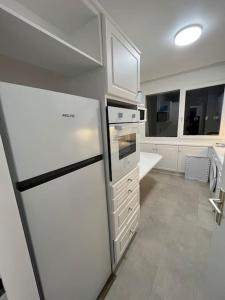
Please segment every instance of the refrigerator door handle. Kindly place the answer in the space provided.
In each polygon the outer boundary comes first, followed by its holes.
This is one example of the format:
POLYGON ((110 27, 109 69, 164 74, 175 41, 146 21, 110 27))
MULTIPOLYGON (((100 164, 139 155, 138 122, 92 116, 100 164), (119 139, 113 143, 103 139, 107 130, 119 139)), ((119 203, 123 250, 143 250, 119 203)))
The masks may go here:
POLYGON ((22 192, 37 186, 48 182, 55 179, 83 168, 91 165, 103 159, 103 155, 101 154, 84 160, 65 167, 52 171, 40 175, 20 182, 16 182, 16 186, 19 191, 22 192))

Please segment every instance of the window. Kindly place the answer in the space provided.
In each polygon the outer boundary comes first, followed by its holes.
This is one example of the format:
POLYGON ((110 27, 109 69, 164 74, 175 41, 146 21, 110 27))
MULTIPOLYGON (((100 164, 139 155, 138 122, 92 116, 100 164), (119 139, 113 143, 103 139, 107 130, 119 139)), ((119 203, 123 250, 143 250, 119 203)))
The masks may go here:
POLYGON ((224 89, 225 85, 218 85, 214 86, 196 89, 186 91, 185 110, 184 127, 183 131, 184 135, 217 135, 219 134, 221 119, 222 108, 224 95, 224 89))
POLYGON ((119 143, 119 159, 122 159, 127 156, 135 152, 136 152, 136 134, 134 133, 126 135, 121 136, 120 135, 118 139, 119 143))
POLYGON ((177 137, 178 125, 179 106, 180 96, 180 90, 175 90, 177 91, 173 91, 152 95, 146 96, 147 117, 146 128, 146 137, 177 137))

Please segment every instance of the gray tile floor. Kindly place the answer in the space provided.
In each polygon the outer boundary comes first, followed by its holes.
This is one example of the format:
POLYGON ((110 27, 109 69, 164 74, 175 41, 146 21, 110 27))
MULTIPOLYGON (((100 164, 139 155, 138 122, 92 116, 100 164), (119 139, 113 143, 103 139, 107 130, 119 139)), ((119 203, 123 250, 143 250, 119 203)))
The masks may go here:
POLYGON ((211 208, 207 202, 210 195, 209 188, 207 184, 186 180, 182 177, 154 172, 152 172, 141 181, 141 217, 139 230, 120 265, 117 272, 117 277, 106 297, 107 300, 203 300, 203 292, 202 288, 207 266, 207 256, 214 227, 214 222, 211 208))

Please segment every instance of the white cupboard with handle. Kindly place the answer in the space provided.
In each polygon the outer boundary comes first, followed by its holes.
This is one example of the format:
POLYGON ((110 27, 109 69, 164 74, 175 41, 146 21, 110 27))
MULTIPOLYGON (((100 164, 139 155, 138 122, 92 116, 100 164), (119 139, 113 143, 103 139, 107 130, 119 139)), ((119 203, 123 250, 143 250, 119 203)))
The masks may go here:
POLYGON ((174 145, 158 145, 158 152, 161 156, 162 154, 162 160, 157 164, 156 168, 161 169, 172 171, 177 171, 177 164, 178 146, 174 145))
POLYGON ((162 160, 157 164, 155 168, 159 169, 163 169, 173 171, 177 171, 177 160, 178 150, 178 146, 174 145, 164 145, 160 144, 145 143, 141 144, 141 150, 142 152, 155 153, 162 155, 162 160))
POLYGON ((113 95, 130 100, 137 101, 137 94, 140 88, 140 53, 136 47, 112 24, 109 20, 105 18, 104 20, 105 26, 105 53, 106 57, 107 77, 107 94, 113 95))
POLYGON ((144 152, 153 153, 157 153, 158 149, 156 144, 144 143, 142 143, 141 146, 141 151, 144 152))
POLYGON ((162 155, 162 159, 157 165, 155 168, 165 170, 179 172, 185 172, 185 162, 187 155, 199 156, 204 157, 208 157, 208 150, 209 148, 207 146, 181 145, 162 144, 146 143, 141 143, 141 152, 157 153, 161 155, 162 155))

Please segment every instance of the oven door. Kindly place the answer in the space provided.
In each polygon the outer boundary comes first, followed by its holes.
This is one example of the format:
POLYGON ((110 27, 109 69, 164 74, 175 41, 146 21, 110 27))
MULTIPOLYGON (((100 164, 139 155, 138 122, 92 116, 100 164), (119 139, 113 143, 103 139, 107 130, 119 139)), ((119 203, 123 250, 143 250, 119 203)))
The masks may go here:
POLYGON ((113 183, 114 183, 120 179, 137 166, 140 156, 140 142, 139 125, 136 123, 129 123, 125 124, 112 124, 109 126, 110 146, 111 171, 111 179, 113 183))

